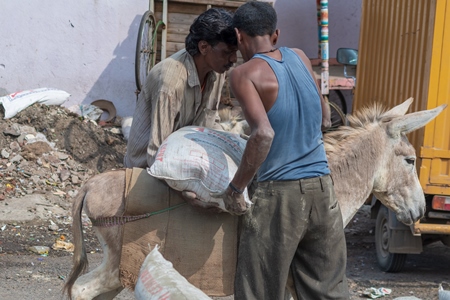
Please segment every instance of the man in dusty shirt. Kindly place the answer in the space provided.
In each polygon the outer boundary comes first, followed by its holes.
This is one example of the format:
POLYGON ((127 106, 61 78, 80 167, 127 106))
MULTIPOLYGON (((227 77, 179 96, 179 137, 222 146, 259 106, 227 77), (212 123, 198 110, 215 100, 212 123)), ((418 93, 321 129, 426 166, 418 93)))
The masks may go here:
POLYGON ((145 168, 152 165, 157 151, 162 142, 172 133, 182 127, 192 125, 202 126, 212 128, 217 118, 216 110, 218 106, 223 85, 225 81, 225 72, 230 69, 237 60, 236 52, 237 48, 236 35, 232 26, 232 14, 226 10, 211 8, 200 15, 195 19, 185 40, 185 49, 179 51, 155 65, 149 73, 138 99, 129 136, 124 162, 125 167, 130 168, 134 167, 145 168))

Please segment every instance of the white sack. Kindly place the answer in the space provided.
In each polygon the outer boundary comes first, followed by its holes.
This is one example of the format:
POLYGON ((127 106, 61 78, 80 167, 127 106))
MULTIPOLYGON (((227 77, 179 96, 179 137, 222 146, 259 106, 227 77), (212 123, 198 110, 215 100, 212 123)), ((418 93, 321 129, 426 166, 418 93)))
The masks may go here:
POLYGON ((438 290, 439 300, 450 300, 450 290, 444 290, 443 286, 442 285, 441 283, 438 290))
POLYGON ((35 103, 39 103, 49 105, 60 105, 67 101, 70 96, 70 94, 64 91, 56 89, 50 88, 37 88, 39 89, 28 90, 14 93, 0 98, 0 103, 4 108, 5 114, 4 118, 6 119, 14 117, 16 114, 29 106, 35 103))
MULTIPOLYGON (((180 129, 169 136, 160 147, 156 155, 155 161, 151 167, 147 169, 149 174, 160 179, 164 179, 172 189, 181 191, 185 190, 195 192, 200 200, 207 202, 217 202, 222 210, 227 211, 222 199, 210 197, 210 192, 221 192, 225 190, 236 172, 245 148, 246 140, 242 139, 238 134, 214 130, 202 127, 192 126, 188 126, 180 129)), ((248 204, 252 204, 248 196, 247 189, 245 189, 244 196, 248 204)))
POLYGON ((126 116, 128 117, 124 117, 121 122, 121 130, 125 140, 128 140, 130 133, 132 123, 133 119, 133 116, 126 116))
POLYGON ((174 269, 172 263, 166 260, 158 250, 159 246, 155 246, 155 248, 148 254, 141 267, 134 293, 137 300, 160 300, 164 299, 177 300, 212 300, 205 293, 191 284, 180 274, 174 269))

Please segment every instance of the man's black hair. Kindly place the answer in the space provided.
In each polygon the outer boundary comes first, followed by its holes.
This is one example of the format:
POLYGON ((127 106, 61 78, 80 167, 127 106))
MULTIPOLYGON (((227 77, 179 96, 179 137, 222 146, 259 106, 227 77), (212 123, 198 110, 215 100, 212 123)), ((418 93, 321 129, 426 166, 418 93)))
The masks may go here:
POLYGON ((190 27, 189 33, 185 40, 185 47, 189 54, 193 56, 199 53, 198 44, 202 39, 212 46, 214 46, 220 42, 223 42, 229 45, 236 46, 237 44, 237 40, 235 32, 232 26, 232 20, 233 16, 231 12, 223 9, 211 8, 198 16, 190 27))
POLYGON ((277 15, 272 5, 266 2, 253 1, 249 1, 244 4, 237 9, 234 15, 233 20, 233 27, 239 29, 247 34, 252 37, 258 36, 271 35, 275 32, 277 24, 277 15))

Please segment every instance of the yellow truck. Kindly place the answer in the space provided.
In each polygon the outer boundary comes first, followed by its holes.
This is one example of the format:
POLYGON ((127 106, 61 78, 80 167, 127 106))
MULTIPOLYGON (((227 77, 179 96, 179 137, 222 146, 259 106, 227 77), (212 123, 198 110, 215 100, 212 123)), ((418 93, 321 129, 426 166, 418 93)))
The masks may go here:
MULTIPOLYGON (((434 108, 444 103, 450 104, 450 0, 405 0, 401 1, 383 0, 363 0, 362 7, 356 87, 353 102, 353 111, 375 102, 384 103, 387 108, 399 104, 411 96, 415 99, 410 110, 415 111, 434 108)), ((376 221, 375 240, 378 264, 383 271, 394 272, 400 271, 404 265, 407 253, 421 253, 425 244, 440 241, 450 247, 450 106, 424 128, 407 136, 417 152, 417 171, 425 195, 427 207, 425 217, 410 227, 397 221, 394 214, 385 207, 376 199, 372 199, 371 214, 376 221)))

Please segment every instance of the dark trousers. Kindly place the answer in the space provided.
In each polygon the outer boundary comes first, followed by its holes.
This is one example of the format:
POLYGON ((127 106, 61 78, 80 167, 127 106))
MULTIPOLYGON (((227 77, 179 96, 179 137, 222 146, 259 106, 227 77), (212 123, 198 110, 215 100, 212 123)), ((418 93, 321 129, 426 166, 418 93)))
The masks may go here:
POLYGON ((235 299, 276 300, 283 300, 288 276, 291 272, 298 299, 349 299, 347 281, 345 276, 346 264, 346 245, 341 212, 334 193, 332 178, 328 175, 324 176, 293 181, 263 182, 259 183, 252 199, 253 204, 249 213, 243 217, 240 238, 238 261, 235 283, 235 299))

